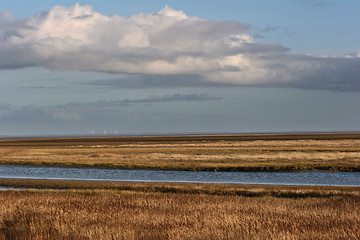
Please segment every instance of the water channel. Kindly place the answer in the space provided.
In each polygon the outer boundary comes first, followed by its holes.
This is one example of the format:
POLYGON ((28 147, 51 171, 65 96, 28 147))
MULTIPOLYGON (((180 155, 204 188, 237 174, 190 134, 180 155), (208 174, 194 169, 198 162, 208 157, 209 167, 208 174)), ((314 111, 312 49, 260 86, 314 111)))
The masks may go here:
POLYGON ((202 172, 180 171, 165 171, 143 170, 104 169, 90 168, 45 167, 21 166, 13 165, 0 165, 0 178, 34 179, 73 180, 108 181, 141 182, 161 182, 196 183, 218 183, 241 184, 255 184, 278 185, 311 185, 334 186, 360 186, 360 172, 202 172))

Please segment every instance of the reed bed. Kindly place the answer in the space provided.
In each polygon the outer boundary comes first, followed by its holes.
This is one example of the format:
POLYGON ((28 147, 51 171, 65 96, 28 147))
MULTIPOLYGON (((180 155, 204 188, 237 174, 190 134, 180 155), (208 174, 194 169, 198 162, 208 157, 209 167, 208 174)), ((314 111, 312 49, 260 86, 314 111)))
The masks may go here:
POLYGON ((360 197, 356 195, 307 198, 294 198, 226 196, 203 194, 144 192, 93 189, 93 190, 53 191, 0 191, 0 239, 360 239, 360 211, 358 205, 360 197))
POLYGON ((332 171, 360 171, 360 134, 300 134, 274 135, 267 135, 190 136, 162 137, 129 137, 107 138, 78 138, 56 139, 0 139, 0 164, 13 164, 47 166, 63 166, 135 169, 207 171, 332 171))
MULTIPOLYGON (((353 187, 297 186, 277 186, 210 184, 141 183, 8 179, 0 179, 0 186, 23 188, 23 190, 0 191, 0 239, 360 239, 360 188, 353 187)), ((305 170, 360 171, 360 134, 290 134, 278 135, 185 136, 143 137, 30 139, 0 139, 0 164, 23 164, 34 165, 146 169, 228 171, 301 171, 305 170)))
POLYGON ((59 190, 95 190, 120 191, 128 191, 146 193, 168 193, 191 194, 200 194, 226 196, 262 197, 295 198, 322 198, 335 197, 360 196, 360 187, 320 186, 307 186, 261 185, 229 184, 217 184, 195 183, 147 183, 125 182, 97 181, 84 181, 62 180, 49 180, 27 179, 0 179, 0 186, 5 187, 26 189, 59 190))

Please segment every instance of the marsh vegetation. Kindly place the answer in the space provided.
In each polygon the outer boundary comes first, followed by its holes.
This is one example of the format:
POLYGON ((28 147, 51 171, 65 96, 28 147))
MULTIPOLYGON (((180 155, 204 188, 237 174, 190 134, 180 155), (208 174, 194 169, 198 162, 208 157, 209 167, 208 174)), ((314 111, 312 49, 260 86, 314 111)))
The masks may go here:
POLYGON ((66 166, 135 169, 209 171, 307 171, 311 170, 326 171, 360 171, 360 134, 298 134, 272 135, 267 135, 183 136, 95 138, 41 139, 6 139, 0 140, 0 164, 11 164, 51 166, 66 166))
MULTIPOLYGON (((12 190, 0 191, 0 239, 360 239, 360 188, 356 187, 231 185, 219 184, 134 183, 118 182, 68 181, 16 179, 0 179, 0 186, 23 188, 23 190, 12 190)), ((0 139, 0 164, 11 164, 53 166, 63 166, 141 169, 229 171, 300 171, 305 170, 360 171, 360 134, 301 134, 293 135, 193 136, 157 137, 78 138, 56 139, 0 139)))
MULTIPOLYGON (((283 195, 273 196, 267 195, 250 197, 233 194, 225 194, 208 189, 209 193, 205 193, 208 186, 202 185, 199 192, 185 192, 192 186, 186 185, 176 186, 172 189, 182 189, 181 191, 162 191, 171 187, 143 186, 143 190, 134 185, 132 189, 82 189, 62 191, 0 191, 0 239, 360 239, 360 211, 358 205, 360 198, 358 189, 355 191, 339 190, 343 194, 335 195, 283 195), (218 194, 209 194, 214 191, 218 194)), ((336 193, 335 189, 298 189, 282 188, 271 190, 278 192, 306 193, 308 191, 336 193)), ((246 190, 260 193, 268 191, 259 187, 246 190)))

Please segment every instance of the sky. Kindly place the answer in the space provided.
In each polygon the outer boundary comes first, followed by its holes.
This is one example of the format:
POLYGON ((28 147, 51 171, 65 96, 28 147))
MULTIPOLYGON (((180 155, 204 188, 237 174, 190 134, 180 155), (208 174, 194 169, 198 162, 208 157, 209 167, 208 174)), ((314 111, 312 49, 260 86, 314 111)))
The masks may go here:
POLYGON ((71 1, 39 0, 35 2, 15 0, 10 1, 0 0, 0 136, 58 135, 163 134, 315 132, 360 131, 360 15, 358 11, 360 4, 359 0, 279 0, 167 1, 158 0, 106 1, 71 1))

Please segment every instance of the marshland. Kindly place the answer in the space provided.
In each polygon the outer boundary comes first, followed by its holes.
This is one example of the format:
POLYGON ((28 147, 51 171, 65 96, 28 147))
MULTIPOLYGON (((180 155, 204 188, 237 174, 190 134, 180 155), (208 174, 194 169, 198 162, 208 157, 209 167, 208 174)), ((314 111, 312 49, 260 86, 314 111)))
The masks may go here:
POLYGON ((360 171, 360 134, 269 134, 267 135, 249 135, 179 136, 92 138, 60 138, 28 139, 0 139, 0 164, 10 164, 44 166, 62 166, 134 169, 173 170, 202 171, 329 171, 360 171))
POLYGON ((333 0, 249 1, 226 0, 222 1, 101 1, 6 1, 2 0, 0 7, 0 240, 78 239, 82 240, 133 239, 237 239, 360 239, 360 49, 359 44, 360 0, 337 1, 333 0))
MULTIPOLYGON (((245 187, 244 191, 255 192, 253 196, 246 196, 216 192, 212 194, 204 192, 181 192, 171 191, 166 186, 162 188, 170 191, 159 191, 161 189, 149 186, 145 190, 95 189, 82 189, 62 191, 0 191, 0 239, 359 239, 360 233, 359 189, 350 191, 342 189, 261 189, 245 187), (276 196, 256 194, 263 191, 290 193, 276 196), (309 191, 318 194, 308 195, 309 191)), ((195 186, 181 186, 180 188, 191 189, 195 186)), ((203 190, 208 187, 202 186, 203 190)))
MULTIPOLYGON (((246 185, 216 184, 156 183, 141 183, 94 181, 76 181, 13 179, 0 179, 0 186, 8 187, 13 189, 0 191, 0 239, 217 239, 360 239, 360 223, 360 187, 304 186, 246 185)), ((87 167, 166 170, 209 171, 360 171, 360 134, 285 134, 279 135, 179 136, 92 138, 22 139, 0 139, 0 163, 18 165, 87 167)))

